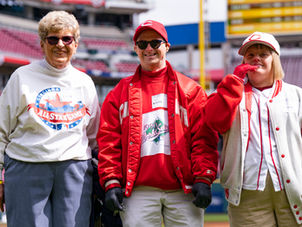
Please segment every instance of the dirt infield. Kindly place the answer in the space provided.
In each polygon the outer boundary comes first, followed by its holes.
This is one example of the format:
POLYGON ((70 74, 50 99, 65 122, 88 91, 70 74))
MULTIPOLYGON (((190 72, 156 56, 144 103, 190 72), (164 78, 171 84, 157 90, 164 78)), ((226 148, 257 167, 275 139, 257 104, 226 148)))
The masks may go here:
MULTIPOLYGON (((208 222, 204 224, 204 227, 229 227, 229 224, 226 222, 208 222)), ((7 225, 2 223, 0 223, 0 227, 7 227, 7 225)))
MULTIPOLYGON (((204 224, 204 227, 229 227, 229 224, 226 222, 208 222, 204 224)), ((0 227, 7 227, 7 225, 2 223, 0 223, 0 227)))
POLYGON ((229 223, 227 222, 206 222, 204 225, 204 227, 230 227, 229 223))

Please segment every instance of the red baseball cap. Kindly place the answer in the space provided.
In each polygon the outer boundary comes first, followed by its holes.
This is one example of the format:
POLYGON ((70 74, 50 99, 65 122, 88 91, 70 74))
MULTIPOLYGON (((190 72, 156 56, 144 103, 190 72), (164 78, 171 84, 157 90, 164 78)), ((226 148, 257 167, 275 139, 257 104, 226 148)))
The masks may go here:
POLYGON ((133 40, 135 43, 138 37, 141 33, 142 32, 148 29, 154 30, 155 31, 162 36, 165 41, 168 42, 168 37, 167 32, 164 26, 164 25, 159 22, 152 20, 147 20, 139 25, 136 30, 133 39, 133 40))

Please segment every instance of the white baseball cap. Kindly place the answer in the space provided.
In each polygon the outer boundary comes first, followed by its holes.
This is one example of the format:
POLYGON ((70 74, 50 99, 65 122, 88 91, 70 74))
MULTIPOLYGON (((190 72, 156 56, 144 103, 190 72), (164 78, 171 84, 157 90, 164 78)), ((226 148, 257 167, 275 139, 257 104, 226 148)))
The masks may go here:
POLYGON ((238 54, 243 56, 248 48, 252 45, 257 44, 262 44, 267 46, 274 50, 279 56, 280 54, 280 46, 278 42, 273 35, 267 33, 259 32, 254 32, 254 33, 247 37, 243 42, 238 52, 238 54))

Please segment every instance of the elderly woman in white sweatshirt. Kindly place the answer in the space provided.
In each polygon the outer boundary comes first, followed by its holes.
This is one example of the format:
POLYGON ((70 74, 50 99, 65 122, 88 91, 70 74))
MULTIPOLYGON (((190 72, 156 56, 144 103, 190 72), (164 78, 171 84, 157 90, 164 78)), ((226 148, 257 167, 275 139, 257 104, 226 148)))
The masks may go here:
POLYGON ((19 68, 12 74, 0 98, 0 168, 5 170, 4 178, 0 182, 0 206, 3 211, 5 194, 5 206, 7 214, 7 222, 9 227, 51 227, 76 226, 80 227, 89 226, 89 220, 91 208, 92 179, 91 150, 96 147, 95 139, 99 120, 99 105, 96 90, 93 82, 89 76, 73 67, 70 61, 78 46, 80 33, 78 23, 74 16, 64 11, 52 11, 42 18, 39 23, 40 44, 45 57, 44 59, 19 68))
POLYGON ((256 32, 245 39, 238 53, 243 56, 243 64, 236 67, 234 73, 226 76, 219 85, 216 92, 209 97, 206 107, 205 118, 209 126, 220 132, 223 136, 223 147, 221 159, 221 183, 225 190, 227 199, 229 203, 228 211, 231 227, 277 227, 287 227, 302 226, 302 141, 301 137, 302 119, 302 89, 296 86, 285 83, 282 79, 284 75, 280 61, 280 47, 275 37, 268 33, 256 32))

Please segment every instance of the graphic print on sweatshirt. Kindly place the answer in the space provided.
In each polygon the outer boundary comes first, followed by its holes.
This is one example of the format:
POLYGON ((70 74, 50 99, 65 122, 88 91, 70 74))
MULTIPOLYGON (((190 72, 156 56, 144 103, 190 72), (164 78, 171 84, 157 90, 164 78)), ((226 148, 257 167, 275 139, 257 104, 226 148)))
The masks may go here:
POLYGON ((79 124, 86 114, 89 114, 86 106, 82 102, 79 98, 76 98, 78 93, 73 90, 68 89, 64 88, 64 90, 58 87, 53 87, 42 90, 37 96, 34 104, 28 104, 28 110, 33 109, 35 114, 43 121, 46 125, 55 130, 61 130, 64 126, 67 130, 75 127, 79 124))
POLYGON ((159 154, 163 154, 170 155, 170 145, 169 134, 168 119, 168 115, 167 110, 161 109, 157 110, 143 114, 142 125, 142 138, 141 153, 141 157, 154 155, 159 154))

